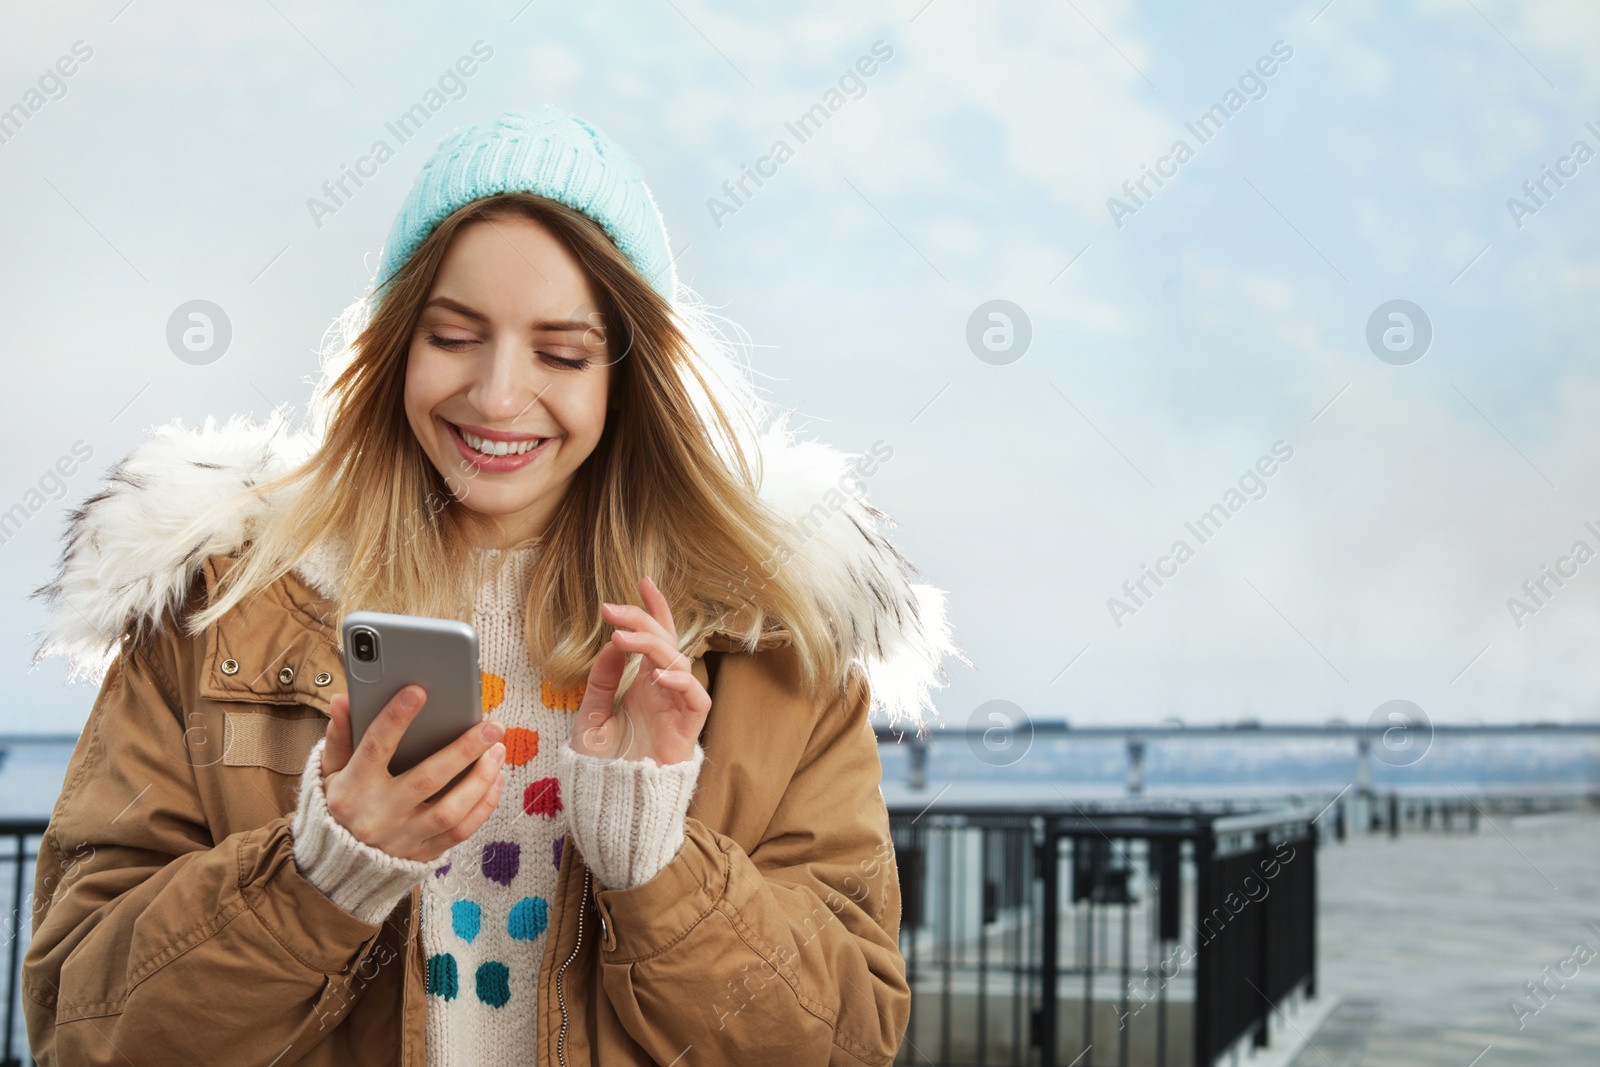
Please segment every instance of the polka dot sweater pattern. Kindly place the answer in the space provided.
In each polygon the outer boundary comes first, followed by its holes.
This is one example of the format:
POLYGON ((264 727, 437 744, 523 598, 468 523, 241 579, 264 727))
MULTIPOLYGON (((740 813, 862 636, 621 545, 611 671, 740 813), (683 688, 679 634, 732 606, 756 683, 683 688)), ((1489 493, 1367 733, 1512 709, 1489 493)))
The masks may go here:
POLYGON ((536 1030, 537 980, 567 828, 606 885, 639 885, 668 863, 682 845, 684 816, 704 755, 697 747, 693 760, 661 768, 652 761, 611 761, 578 756, 566 747, 583 690, 563 691, 547 683, 529 661, 524 634, 524 607, 537 548, 509 551, 478 551, 479 585, 472 620, 479 633, 484 715, 506 722, 505 786, 498 807, 476 833, 431 863, 398 859, 358 841, 328 815, 321 787, 320 742, 308 761, 294 831, 296 860, 303 874, 341 906, 365 921, 377 923, 421 881, 423 885, 420 931, 426 962, 428 1066, 514 1062, 531 1053, 536 1030), (570 793, 581 794, 584 809, 573 826, 570 793))
POLYGON ((523 611, 535 550, 523 548, 502 561, 500 553, 479 553, 482 580, 471 617, 479 635, 484 715, 506 722, 505 784, 498 807, 472 837, 452 848, 424 881, 420 930, 427 966, 427 1064, 432 1065, 511 1063, 520 1059, 517 1049, 529 1050, 535 1030, 536 985, 556 878, 559 845, 569 818, 555 774, 558 750, 569 738, 573 714, 542 701, 542 680, 527 659, 523 611))

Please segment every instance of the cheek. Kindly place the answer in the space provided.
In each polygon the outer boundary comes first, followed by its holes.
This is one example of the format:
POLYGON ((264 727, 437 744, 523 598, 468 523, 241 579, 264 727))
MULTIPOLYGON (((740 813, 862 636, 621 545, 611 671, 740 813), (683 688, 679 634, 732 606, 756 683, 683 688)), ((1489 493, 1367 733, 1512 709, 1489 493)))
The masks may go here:
POLYGON ((594 436, 598 438, 604 429, 608 411, 609 392, 605 383, 601 381, 589 396, 588 410, 594 436))
POLYGON ((451 394, 451 386, 438 360, 433 359, 425 346, 413 348, 409 354, 404 373, 404 409, 414 432, 425 441, 431 431, 433 409, 451 394))
POLYGON ((409 416, 413 417, 423 407, 425 387, 424 370, 414 349, 408 356, 404 370, 404 406, 409 416))
POLYGON ((596 385, 591 401, 591 409, 594 435, 597 441, 605 428, 606 422, 611 413, 608 406, 611 394, 611 372, 609 368, 606 377, 596 385))
POLYGON ((576 388, 569 391, 563 399, 562 418, 570 432, 592 443, 598 441, 604 429, 609 395, 607 375, 598 373, 590 380, 584 381, 576 388))

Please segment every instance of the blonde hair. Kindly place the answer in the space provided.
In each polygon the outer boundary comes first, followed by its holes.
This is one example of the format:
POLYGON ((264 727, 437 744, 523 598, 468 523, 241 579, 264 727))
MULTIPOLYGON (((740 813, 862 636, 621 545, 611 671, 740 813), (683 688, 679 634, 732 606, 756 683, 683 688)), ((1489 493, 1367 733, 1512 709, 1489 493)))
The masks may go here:
MULTIPOLYGON (((789 631, 807 688, 846 686, 849 657, 833 636, 826 610, 781 562, 789 557, 795 528, 761 501, 757 418, 767 410, 702 307, 691 299, 670 303, 653 289, 592 219, 554 200, 528 193, 504 193, 466 204, 444 219, 373 300, 371 292, 343 315, 311 413, 316 451, 295 470, 243 492, 261 499, 285 494, 241 551, 211 604, 191 615, 186 628, 195 635, 303 562, 330 535, 345 551, 334 626, 356 608, 465 619, 473 582, 470 535, 483 519, 455 499, 411 431, 403 406, 405 369, 413 332, 447 249, 461 227, 518 213, 541 223, 574 254, 598 296, 613 370, 612 407, 595 450, 577 470, 559 507, 541 536, 526 609, 527 642, 533 665, 557 687, 581 684, 614 628, 600 619, 600 602, 640 604, 639 579, 651 575, 670 604, 682 651, 713 630, 727 630, 749 649, 770 629, 789 631)), ((627 691, 642 663, 631 654, 618 693, 627 691)))

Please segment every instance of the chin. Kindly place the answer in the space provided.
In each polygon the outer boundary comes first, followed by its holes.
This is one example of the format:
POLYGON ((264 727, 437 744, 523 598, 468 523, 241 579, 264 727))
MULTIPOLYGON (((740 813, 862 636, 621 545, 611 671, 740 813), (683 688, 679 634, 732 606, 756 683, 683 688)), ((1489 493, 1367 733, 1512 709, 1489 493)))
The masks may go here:
POLYGON ((489 518, 504 519, 523 514, 539 502, 541 494, 517 494, 513 496, 498 492, 483 492, 479 485, 469 484, 466 495, 458 499, 462 506, 479 515, 489 518))

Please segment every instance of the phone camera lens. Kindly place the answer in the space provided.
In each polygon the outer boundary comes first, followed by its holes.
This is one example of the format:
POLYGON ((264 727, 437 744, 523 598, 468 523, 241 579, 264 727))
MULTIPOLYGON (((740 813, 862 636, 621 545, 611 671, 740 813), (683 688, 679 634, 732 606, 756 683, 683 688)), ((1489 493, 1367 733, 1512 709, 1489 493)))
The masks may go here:
POLYGON ((377 659, 376 636, 372 630, 359 628, 352 631, 351 640, 353 654, 356 659, 363 662, 372 662, 377 659))

